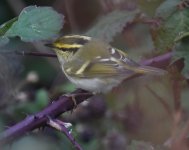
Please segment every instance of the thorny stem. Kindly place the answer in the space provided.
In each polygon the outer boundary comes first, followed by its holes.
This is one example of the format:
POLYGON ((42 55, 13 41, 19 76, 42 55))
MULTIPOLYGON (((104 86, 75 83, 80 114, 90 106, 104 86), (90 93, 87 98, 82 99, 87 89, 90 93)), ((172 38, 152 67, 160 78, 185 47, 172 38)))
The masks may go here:
POLYGON ((50 120, 46 123, 51 127, 54 128, 59 131, 60 131, 66 135, 66 136, 75 147, 77 150, 83 150, 80 145, 76 142, 74 138, 65 126, 64 123, 57 119, 48 119, 50 120))
MULTIPOLYGON (((62 96, 56 100, 55 100, 48 106, 38 113, 33 115, 29 116, 22 121, 13 126, 1 133, 0 138, 0 146, 8 143, 17 138, 23 135, 28 132, 40 127, 46 126, 48 121, 49 120, 47 116, 52 117, 50 118, 55 118, 62 114, 63 113, 72 110, 74 107, 73 100, 72 102, 71 97, 65 96, 64 95, 62 96)), ((76 90, 76 91, 72 93, 75 95, 75 99, 77 103, 78 104, 89 98, 93 96, 94 95, 90 93, 82 90, 76 90)))

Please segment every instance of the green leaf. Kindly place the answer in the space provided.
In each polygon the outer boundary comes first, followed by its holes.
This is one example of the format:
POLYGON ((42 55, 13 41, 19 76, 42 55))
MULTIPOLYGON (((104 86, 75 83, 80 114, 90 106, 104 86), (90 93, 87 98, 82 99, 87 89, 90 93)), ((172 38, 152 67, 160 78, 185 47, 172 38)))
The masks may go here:
POLYGON ((153 41, 154 39, 154 44, 156 49, 163 51, 167 50, 173 47, 177 41, 181 40, 184 37, 188 36, 189 28, 189 9, 187 8, 180 10, 175 6, 178 5, 180 1, 178 0, 167 0, 159 7, 157 11, 156 16, 160 17, 164 20, 163 21, 160 27, 160 28, 157 29, 152 31, 152 32, 154 36, 153 41), (167 5, 173 2, 171 5, 167 5))
POLYGON ((116 10, 101 18, 98 23, 87 32, 86 31, 86 35, 97 38, 102 39, 108 42, 111 42, 114 36, 118 33, 122 31, 127 24, 127 23, 132 22, 135 17, 139 11, 137 10, 131 12, 125 11, 120 11, 116 10))
POLYGON ((180 32, 179 36, 175 38, 175 42, 178 42, 184 38, 188 36, 189 36, 189 32, 180 32))
POLYGON ((165 19, 172 15, 177 11, 177 5, 182 1, 178 0, 166 0, 157 8, 156 13, 156 17, 161 17, 159 18, 165 19))
POLYGON ((1 47, 8 43, 9 41, 8 37, 5 36, 5 34, 11 27, 15 21, 17 21, 18 18, 16 17, 6 22, 0 26, 0 47, 1 47))
POLYGON ((5 35, 6 32, 10 29, 14 22, 16 22, 18 19, 18 17, 16 17, 6 22, 0 26, 0 37, 5 35))
POLYGON ((156 12, 157 7, 159 7, 159 6, 162 2, 163 1, 165 0, 138 0, 137 3, 138 1, 138 6, 142 12, 146 14, 148 16, 154 16, 155 10, 156 12))
POLYGON ((18 19, 6 33, 5 35, 9 37, 11 37, 20 36, 20 37, 23 41, 30 42, 38 40, 43 40, 51 38, 57 35, 62 27, 63 25, 63 16, 60 14, 59 14, 50 7, 42 7, 30 6, 25 8, 24 8, 18 18, 18 19))
POLYGON ((174 51, 174 55, 173 59, 176 60, 181 59, 179 58, 184 58, 184 67, 182 71, 182 73, 185 77, 189 79, 189 38, 187 38, 183 39, 180 43, 177 44, 174 51))

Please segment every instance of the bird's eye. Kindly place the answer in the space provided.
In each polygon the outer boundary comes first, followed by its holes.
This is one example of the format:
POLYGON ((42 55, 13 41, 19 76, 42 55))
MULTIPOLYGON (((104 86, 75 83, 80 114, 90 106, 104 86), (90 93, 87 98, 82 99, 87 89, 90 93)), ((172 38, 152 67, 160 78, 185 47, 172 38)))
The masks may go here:
POLYGON ((60 50, 64 52, 71 52, 75 53, 78 49, 77 47, 75 48, 61 48, 60 50))

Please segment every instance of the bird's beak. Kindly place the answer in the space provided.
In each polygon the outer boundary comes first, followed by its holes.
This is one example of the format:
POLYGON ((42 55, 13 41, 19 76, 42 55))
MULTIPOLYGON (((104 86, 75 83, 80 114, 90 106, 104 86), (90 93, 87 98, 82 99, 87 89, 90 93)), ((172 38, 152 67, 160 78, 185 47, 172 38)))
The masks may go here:
POLYGON ((54 48, 54 45, 51 43, 45 43, 47 44, 43 44, 46 46, 52 48, 54 48))

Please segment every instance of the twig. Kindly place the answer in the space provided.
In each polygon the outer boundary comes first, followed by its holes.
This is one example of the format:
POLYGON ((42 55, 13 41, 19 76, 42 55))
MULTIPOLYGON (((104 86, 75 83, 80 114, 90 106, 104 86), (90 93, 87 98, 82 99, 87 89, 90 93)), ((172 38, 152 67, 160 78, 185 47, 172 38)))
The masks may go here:
POLYGON ((141 18, 142 22, 142 23, 150 25, 151 27, 158 28, 160 26, 161 22, 159 19, 149 19, 141 18))
POLYGON ((74 138, 65 126, 64 123, 57 119, 49 119, 49 121, 47 123, 50 127, 55 128, 55 129, 60 131, 63 132, 70 141, 75 147, 77 150, 83 150, 80 145, 76 142, 74 138))
MULTIPOLYGON (((18 137, 22 136, 23 135, 28 132, 40 127, 47 125, 48 120, 47 116, 54 118, 58 117, 61 114, 68 111, 73 109, 74 107, 73 100, 72 102, 71 98, 63 95, 57 100, 52 102, 52 104, 47 107, 40 112, 31 116, 27 117, 27 118, 8 129, 2 133, 1 132, 0 139, 0 145, 6 144, 6 143, 10 142, 18 137)), ((86 93, 86 91, 78 90, 72 93, 74 93, 77 104, 78 104, 91 97, 92 97, 93 94, 89 93, 86 93)))
POLYGON ((173 55, 173 53, 171 52, 167 52, 169 53, 166 53, 162 55, 149 59, 142 61, 141 62, 142 65, 147 65, 156 67, 164 69, 167 68, 167 67, 170 62, 173 55))
POLYGON ((35 52, 31 52, 19 51, 14 52, 18 55, 27 56, 34 56, 47 57, 55 57, 56 58, 57 57, 56 54, 50 53, 45 53, 35 52))

